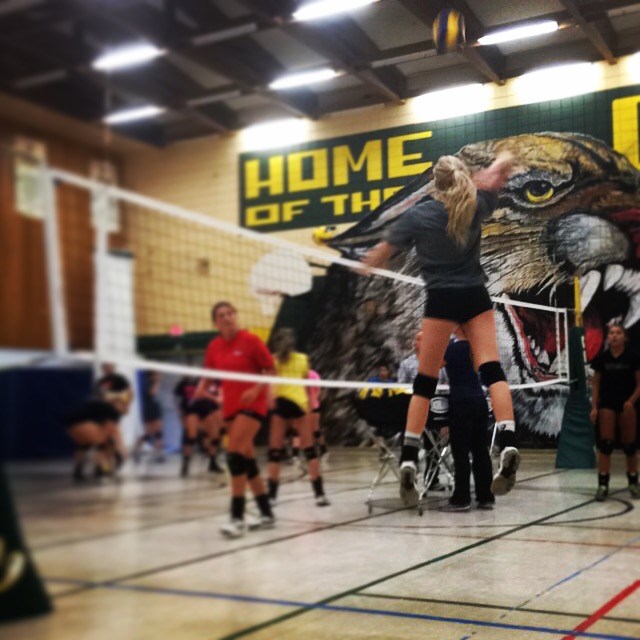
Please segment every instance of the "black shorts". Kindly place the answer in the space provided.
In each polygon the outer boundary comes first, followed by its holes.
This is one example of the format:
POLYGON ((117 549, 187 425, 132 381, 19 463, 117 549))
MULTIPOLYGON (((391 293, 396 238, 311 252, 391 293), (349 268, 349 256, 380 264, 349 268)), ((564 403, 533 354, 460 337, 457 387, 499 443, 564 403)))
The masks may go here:
POLYGON ((152 422, 161 419, 162 412, 161 411, 161 406, 157 400, 153 400, 143 403, 143 418, 144 422, 152 422))
MULTIPOLYGON (((243 409, 231 415, 223 418, 225 422, 228 425, 234 421, 237 416, 242 415, 249 417, 253 419, 258 422, 263 423, 267 417, 255 411, 248 409, 243 409)), ((226 427, 220 433, 226 433, 226 427)))
POLYGON ((311 413, 315 414, 319 414, 320 412, 320 407, 318 407, 311 410, 311 413))
POLYGON ((65 419, 65 428, 69 429, 79 424, 86 422, 92 422, 102 427, 107 422, 118 422, 121 416, 114 406, 108 402, 100 400, 90 400, 79 408, 69 413, 65 419))
POLYGON ((287 420, 300 418, 305 416, 306 414, 296 403, 284 398, 278 397, 275 401, 275 405, 274 414, 282 418, 287 420))
POLYGON ((457 288, 453 287, 447 288, 428 289, 424 317, 428 318, 448 320, 462 324, 493 308, 489 294, 483 284, 478 286, 457 288))
POLYGON ((220 408, 216 402, 208 398, 199 398, 189 403, 184 413, 185 416, 193 415, 197 415, 200 420, 204 420, 220 408))
POLYGON ((604 397, 599 399, 598 409, 607 409, 613 411, 618 414, 623 412, 624 409, 623 406, 627 399, 623 398, 604 397))

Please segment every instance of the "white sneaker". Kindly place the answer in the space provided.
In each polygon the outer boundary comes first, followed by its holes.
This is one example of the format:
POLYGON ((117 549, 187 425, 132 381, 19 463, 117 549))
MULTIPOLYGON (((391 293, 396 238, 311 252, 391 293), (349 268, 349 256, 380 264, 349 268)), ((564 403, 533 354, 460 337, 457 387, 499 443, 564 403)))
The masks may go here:
POLYGON ((320 495, 315 498, 316 504, 318 506, 322 507, 326 506, 330 506, 330 502, 326 496, 327 495, 320 495))
POLYGON ((412 461, 406 461, 401 464, 400 473, 400 496, 402 501, 405 506, 416 506, 419 501, 419 494, 416 481, 416 464, 412 461))
POLYGON ((248 518, 246 522, 248 530, 252 531, 261 530, 266 530, 275 528, 275 518, 272 516, 266 516, 262 515, 256 518, 248 518))
POLYGON ((229 539, 236 539, 244 536, 246 529, 244 520, 232 519, 231 522, 221 527, 220 530, 223 536, 229 539))
POLYGON ((502 452, 500 460, 500 466, 498 471, 494 477, 491 488, 493 494, 499 496, 508 494, 515 484, 516 478, 516 472, 519 466, 521 458, 519 451, 514 447, 506 447, 502 452))

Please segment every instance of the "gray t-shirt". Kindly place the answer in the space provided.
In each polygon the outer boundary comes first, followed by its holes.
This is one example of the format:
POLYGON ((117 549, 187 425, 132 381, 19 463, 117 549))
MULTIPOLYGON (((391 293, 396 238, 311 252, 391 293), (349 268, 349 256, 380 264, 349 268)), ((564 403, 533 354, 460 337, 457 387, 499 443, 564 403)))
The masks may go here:
POLYGON ((448 214, 442 202, 432 199, 426 199, 406 211, 386 232, 385 239, 391 245, 406 249, 414 245, 427 288, 457 288, 483 285, 487 279, 480 264, 481 222, 490 216, 497 204, 497 196, 490 192, 478 191, 477 200, 478 204, 476 213, 471 223, 467 243, 459 247, 447 232, 448 214))

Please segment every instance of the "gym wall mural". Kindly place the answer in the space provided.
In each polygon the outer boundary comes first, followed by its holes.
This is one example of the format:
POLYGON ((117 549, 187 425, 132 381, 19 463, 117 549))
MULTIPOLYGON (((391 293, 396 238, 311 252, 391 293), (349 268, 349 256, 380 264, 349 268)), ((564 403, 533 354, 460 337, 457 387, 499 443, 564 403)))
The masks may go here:
MULTIPOLYGON (((342 256, 356 259, 381 238, 384 229, 410 205, 429 193, 431 165, 442 154, 456 153, 475 168, 488 165, 499 151, 510 150, 518 159, 518 168, 499 197, 499 206, 483 228, 483 263, 492 295, 549 305, 553 293, 559 306, 572 306, 569 289, 574 277, 581 277, 588 358, 592 358, 603 346, 605 325, 615 318, 629 327, 632 344, 640 344, 640 85, 550 102, 508 108, 437 122, 414 125, 312 143, 284 150, 244 154, 240 156, 241 225, 266 232, 309 227, 309 233, 342 256), (332 226, 353 221, 348 230, 335 234, 332 226)), ((420 319, 419 306, 409 305, 397 286, 380 287, 338 269, 330 268, 313 296, 312 309, 298 328, 314 362, 325 378, 362 379, 370 373, 381 355, 395 363, 411 352, 411 343, 420 319)), ((522 382, 536 382, 552 371, 557 357, 547 321, 523 314, 498 313, 497 320, 509 340, 513 373, 522 382)), ((543 441, 558 435, 566 391, 555 386, 516 393, 517 418, 532 440, 543 441)), ((328 406, 327 426, 338 428, 351 408, 348 399, 338 395, 328 406)), ((407 273, 419 273, 411 255, 393 267, 407 273)), ((283 308, 275 324, 291 324, 283 308)), ((360 433, 345 433, 346 441, 359 439, 360 433)))

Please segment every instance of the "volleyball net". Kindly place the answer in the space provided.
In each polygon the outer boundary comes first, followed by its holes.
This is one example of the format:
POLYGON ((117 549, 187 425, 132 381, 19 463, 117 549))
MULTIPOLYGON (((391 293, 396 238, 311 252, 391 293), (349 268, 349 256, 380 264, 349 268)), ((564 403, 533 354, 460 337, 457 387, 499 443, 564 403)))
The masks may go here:
MULTIPOLYGON (((276 379, 202 369, 201 364, 206 343, 215 336, 210 310, 216 301, 227 300, 238 310, 240 323, 267 342, 280 327, 295 330, 299 350, 305 352, 323 380, 289 382, 348 391, 370 387, 407 388, 393 383, 367 382, 385 364, 393 375, 399 362, 414 352, 414 338, 423 318, 424 288, 414 260, 364 274, 356 269, 359 264, 323 248, 292 243, 276 236, 254 232, 200 212, 190 210, 117 187, 42 165, 38 171, 45 226, 45 249, 53 348, 58 357, 95 362, 109 362, 131 369, 155 370, 169 374, 275 382, 276 379), (86 202, 86 215, 69 214, 64 203, 80 199, 86 202)), ((569 323, 567 309, 500 298, 494 299, 501 360, 512 389, 534 389, 569 382, 567 335, 569 323)))

